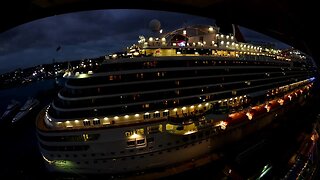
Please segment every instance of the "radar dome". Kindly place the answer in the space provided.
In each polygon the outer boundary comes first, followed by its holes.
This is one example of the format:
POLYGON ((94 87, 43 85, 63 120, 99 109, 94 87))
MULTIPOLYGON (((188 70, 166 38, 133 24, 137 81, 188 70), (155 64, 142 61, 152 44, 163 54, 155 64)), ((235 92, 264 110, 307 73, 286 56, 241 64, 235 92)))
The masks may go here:
POLYGON ((154 19, 150 21, 149 26, 150 29, 155 32, 159 31, 161 27, 161 24, 159 20, 155 19, 154 19))

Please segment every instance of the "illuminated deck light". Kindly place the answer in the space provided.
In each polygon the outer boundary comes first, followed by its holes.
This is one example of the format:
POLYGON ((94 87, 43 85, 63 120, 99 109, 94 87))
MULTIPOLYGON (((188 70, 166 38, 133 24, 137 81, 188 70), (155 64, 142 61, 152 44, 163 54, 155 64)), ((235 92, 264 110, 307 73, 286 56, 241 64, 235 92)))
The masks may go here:
POLYGON ((114 119, 117 120, 120 118, 118 116, 114 116, 114 119))
POLYGON ((167 109, 165 110, 164 111, 164 112, 168 112, 170 110, 167 109))
POLYGON ((79 120, 76 120, 73 122, 78 123, 79 123, 79 120))
POLYGON ((190 106, 191 109, 195 108, 194 107, 194 105, 190 106))
POLYGON ((135 133, 130 136, 129 137, 130 139, 134 139, 139 138, 142 136, 140 135, 135 133))
POLYGON ((175 108, 172 110, 176 112, 177 110, 177 108, 175 108))
POLYGON ((182 110, 186 110, 186 107, 182 107, 182 110))
POLYGON ((135 117, 139 117, 139 114, 135 114, 135 117))
POLYGON ((108 117, 104 117, 104 120, 108 120, 109 118, 108 117))
POLYGON ((125 115, 124 118, 128 119, 129 117, 129 115, 125 115))
POLYGON ((246 115, 250 121, 251 119, 252 121, 253 115, 253 114, 248 112, 247 111, 246 115))
POLYGON ((203 104, 199 104, 198 107, 200 108, 202 105, 203 104))
POLYGON ((210 103, 206 103, 205 106, 208 106, 209 104, 210 103))

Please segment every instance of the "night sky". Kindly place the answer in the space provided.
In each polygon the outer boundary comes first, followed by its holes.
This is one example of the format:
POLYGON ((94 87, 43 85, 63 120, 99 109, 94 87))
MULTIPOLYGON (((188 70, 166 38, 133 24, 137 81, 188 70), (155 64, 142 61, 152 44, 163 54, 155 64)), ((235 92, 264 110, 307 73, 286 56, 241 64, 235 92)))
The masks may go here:
MULTIPOLYGON (((161 23, 164 33, 184 26, 196 24, 207 24, 214 25, 215 21, 211 19, 183 14, 158 11, 136 10, 100 10, 98 11, 90 11, 53 16, 21 25, 6 32, 0 34, 0 74, 11 71, 18 68, 25 68, 40 64, 51 63, 54 58, 57 61, 76 60, 80 59, 97 57, 118 51, 121 51, 132 44, 137 42, 139 34, 147 36, 153 34, 149 28, 149 22, 153 19, 158 19, 161 23), (58 51, 55 50, 60 46, 62 48, 58 51)), ((271 38, 249 30, 245 28, 241 28, 246 40, 275 42, 278 47, 283 48, 287 46, 271 38)))

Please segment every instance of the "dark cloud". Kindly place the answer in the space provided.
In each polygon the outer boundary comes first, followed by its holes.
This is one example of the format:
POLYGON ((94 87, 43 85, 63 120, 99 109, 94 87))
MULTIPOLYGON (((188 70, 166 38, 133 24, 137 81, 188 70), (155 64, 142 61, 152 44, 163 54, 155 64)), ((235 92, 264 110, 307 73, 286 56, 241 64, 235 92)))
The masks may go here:
POLYGON ((22 25, 1 34, 0 35, 0 62, 2 65, 0 68, 0 73, 18 68, 22 68, 44 63, 50 63, 53 58, 62 61, 67 60, 71 60, 101 56, 115 51, 119 51, 137 41, 139 35, 151 35, 148 25, 152 19, 156 19, 160 20, 162 27, 165 31, 170 31, 182 26, 194 24, 214 24, 215 20, 183 14, 159 11, 135 10, 100 10, 98 11, 91 11, 58 15, 42 19, 22 25), (59 45, 63 48, 58 52, 54 51, 59 45))

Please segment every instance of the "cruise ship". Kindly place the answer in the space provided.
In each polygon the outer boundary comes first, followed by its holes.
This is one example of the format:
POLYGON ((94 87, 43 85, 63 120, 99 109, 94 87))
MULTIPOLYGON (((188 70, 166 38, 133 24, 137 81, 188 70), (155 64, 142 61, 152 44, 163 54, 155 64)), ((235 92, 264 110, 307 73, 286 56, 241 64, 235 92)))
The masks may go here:
POLYGON ((215 150, 240 139, 269 125, 294 105, 305 102, 315 81, 314 68, 311 57, 295 49, 281 50, 238 41, 234 33, 222 34, 218 26, 202 25, 192 25, 166 33, 158 32, 152 37, 139 36, 136 43, 123 52, 118 52, 106 57, 104 62, 96 69, 77 68, 64 75, 67 80, 64 87, 53 101, 39 113, 36 123, 40 152, 49 171, 90 174, 119 174, 143 172, 166 172, 166 169, 176 168, 190 162, 195 163, 210 156, 215 150))

